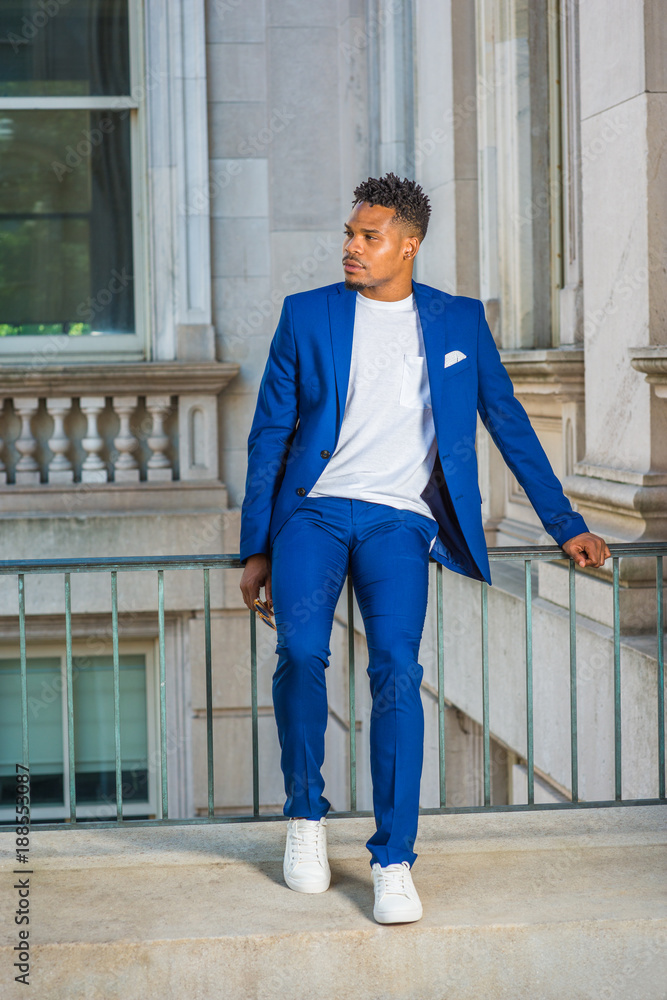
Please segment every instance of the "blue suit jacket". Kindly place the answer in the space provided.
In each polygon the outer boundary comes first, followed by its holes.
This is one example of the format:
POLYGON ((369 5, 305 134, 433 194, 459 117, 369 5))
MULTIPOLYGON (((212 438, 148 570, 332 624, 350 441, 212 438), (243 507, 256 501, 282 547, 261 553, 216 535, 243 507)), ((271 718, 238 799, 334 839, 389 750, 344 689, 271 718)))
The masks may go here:
MULTIPOLYGON (((481 300, 455 295, 412 281, 423 334, 438 451, 430 481, 422 494, 439 524, 439 533, 430 555, 455 572, 492 582, 483 528, 475 446, 477 411, 547 530, 559 545, 587 529, 584 519, 572 509, 521 404, 516 399, 489 329, 481 300), (460 350, 466 358, 444 368, 445 353, 460 350)), ((248 441, 248 466, 245 496, 242 507, 240 555, 242 563, 253 553, 269 553, 276 535, 315 484, 337 444, 347 396, 357 293, 341 282, 286 297, 260 385, 256 409, 248 441)))

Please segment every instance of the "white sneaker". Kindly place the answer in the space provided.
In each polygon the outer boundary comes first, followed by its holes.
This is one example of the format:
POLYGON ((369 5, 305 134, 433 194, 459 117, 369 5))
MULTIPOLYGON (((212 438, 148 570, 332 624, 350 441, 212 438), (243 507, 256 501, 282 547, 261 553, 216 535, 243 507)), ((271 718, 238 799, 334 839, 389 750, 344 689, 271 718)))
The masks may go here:
POLYGON ((287 838, 283 869, 285 881, 289 888, 302 893, 319 893, 328 889, 331 876, 327 855, 326 817, 317 820, 299 819, 292 818, 288 819, 287 838))
POLYGON ((372 865, 375 896, 373 915, 376 921, 383 924, 418 921, 422 916, 423 910, 419 896, 413 882, 409 863, 404 861, 383 867, 378 862, 372 865))

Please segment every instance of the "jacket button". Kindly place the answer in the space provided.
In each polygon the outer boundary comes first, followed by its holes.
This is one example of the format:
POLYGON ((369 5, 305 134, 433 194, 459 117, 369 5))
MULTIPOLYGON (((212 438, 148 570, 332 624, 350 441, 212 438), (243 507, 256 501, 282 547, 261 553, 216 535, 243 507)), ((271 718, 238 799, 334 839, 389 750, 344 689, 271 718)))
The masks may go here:
POLYGON ((329 459, 330 457, 330 452, 327 450, 322 450, 320 454, 322 459, 329 459))
POLYGON ((302 487, 300 487, 296 489, 296 493, 300 496, 305 496, 306 494, 306 489, 302 487))

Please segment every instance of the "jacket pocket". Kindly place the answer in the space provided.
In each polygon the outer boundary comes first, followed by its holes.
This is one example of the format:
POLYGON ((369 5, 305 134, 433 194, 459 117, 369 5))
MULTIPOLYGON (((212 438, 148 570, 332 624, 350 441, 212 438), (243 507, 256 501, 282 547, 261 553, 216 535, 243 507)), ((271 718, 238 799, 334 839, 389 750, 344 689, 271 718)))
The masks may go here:
POLYGON ((469 369, 471 365, 471 359, 468 357, 445 368, 443 366, 443 378, 448 379, 460 374, 469 369))
POLYGON ((412 408, 424 409, 431 406, 431 402, 426 361, 425 357, 409 355, 404 355, 403 372, 399 401, 400 405, 412 408))

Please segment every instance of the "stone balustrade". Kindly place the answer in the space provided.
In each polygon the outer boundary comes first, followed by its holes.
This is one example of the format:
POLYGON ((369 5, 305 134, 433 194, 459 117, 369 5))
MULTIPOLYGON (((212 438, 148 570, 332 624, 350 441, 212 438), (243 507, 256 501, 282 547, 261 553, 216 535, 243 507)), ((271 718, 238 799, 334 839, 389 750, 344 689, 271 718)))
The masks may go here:
POLYGON ((103 484, 183 480, 218 481, 218 395, 238 371, 238 365, 221 362, 159 362, 155 363, 120 363, 41 367, 14 365, 0 368, 0 488, 9 491, 18 487, 61 486, 80 483, 103 484))

